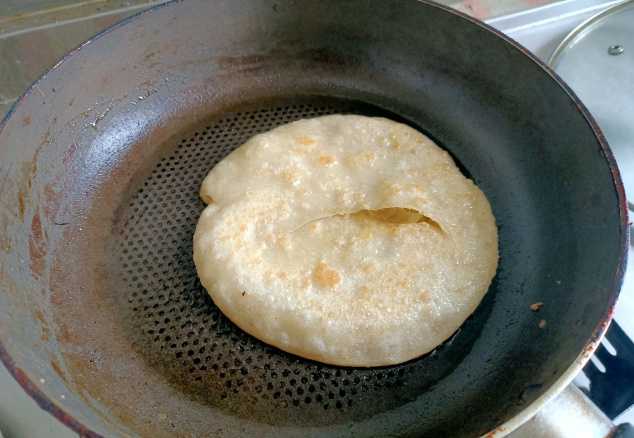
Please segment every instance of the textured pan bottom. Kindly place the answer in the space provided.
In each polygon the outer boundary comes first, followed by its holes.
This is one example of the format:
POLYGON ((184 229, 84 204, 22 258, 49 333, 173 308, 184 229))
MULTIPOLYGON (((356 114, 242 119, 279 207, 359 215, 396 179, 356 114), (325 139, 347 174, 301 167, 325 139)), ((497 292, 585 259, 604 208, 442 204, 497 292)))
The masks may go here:
POLYGON ((195 130, 184 134, 160 160, 123 208, 118 221, 119 231, 114 244, 116 270, 125 285, 121 295, 122 314, 135 349, 145 357, 173 383, 196 399, 230 414, 278 425, 290 424, 323 425, 364 418, 405 405, 454 369, 468 352, 484 321, 478 312, 468 320, 453 338, 428 355, 398 366, 370 369, 358 369, 329 366, 299 358, 267 345, 241 331, 222 315, 198 281, 192 258, 192 237, 198 217, 205 205, 198 198, 199 184, 211 168, 231 151, 253 135, 294 120, 334 113, 354 113, 399 118, 376 108, 344 100, 316 97, 263 103, 242 108, 212 119, 195 130))

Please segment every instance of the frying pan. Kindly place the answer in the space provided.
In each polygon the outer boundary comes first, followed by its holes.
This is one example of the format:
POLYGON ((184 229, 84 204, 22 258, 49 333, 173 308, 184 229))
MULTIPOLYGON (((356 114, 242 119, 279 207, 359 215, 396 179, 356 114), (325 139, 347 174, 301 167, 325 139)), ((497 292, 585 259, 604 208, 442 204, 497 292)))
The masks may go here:
POLYGON ((103 33, 71 53, 28 90, 5 119, 0 136, 0 358, 35 400, 83 436, 116 435, 171 436, 366 436, 476 436, 491 431, 506 432, 565 386, 588 358, 606 328, 621 283, 626 254, 627 218, 622 185, 610 149, 586 110, 558 78, 516 44, 478 22, 436 4, 409 0, 353 1, 190 0, 152 9, 103 33), (196 195, 202 178, 214 164, 250 136, 288 121, 329 113, 356 113, 391 117, 421 129, 449 151, 490 200, 499 228, 501 266, 481 306, 453 337, 430 354, 398 366, 370 369, 340 368, 307 361, 272 348, 243 333, 221 315, 198 283, 191 256, 194 225, 203 206, 196 195), (538 313, 529 308, 534 302, 545 303, 538 313))

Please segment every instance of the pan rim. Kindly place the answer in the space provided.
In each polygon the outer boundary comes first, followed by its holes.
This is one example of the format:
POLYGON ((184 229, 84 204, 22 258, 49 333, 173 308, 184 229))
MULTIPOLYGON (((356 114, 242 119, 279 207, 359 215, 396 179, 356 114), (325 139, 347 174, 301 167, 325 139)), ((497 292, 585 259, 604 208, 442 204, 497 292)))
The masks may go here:
MULTIPOLYGON (((543 71, 557 85, 561 88, 584 118, 598 142, 603 156, 609 167, 617 198, 619 210, 620 253, 610 290, 612 291, 606 311, 597 324, 581 352, 553 385, 535 400, 510 419, 500 424, 485 436, 505 436, 533 417, 542 406, 555 397, 570 383, 590 358, 598 346, 611 321, 615 304, 618 298, 623 281, 627 263, 629 234, 627 205, 623 183, 613 154, 600 128, 586 107, 567 84, 545 63, 516 41, 489 25, 462 12, 430 0, 410 0, 416 3, 421 3, 447 12, 499 37, 514 49, 522 53, 543 71)), ((20 386, 39 406, 82 437, 98 438, 103 436, 76 419, 59 406, 39 388, 37 384, 17 365, 0 339, 0 360, 20 386)), ((96 34, 67 53, 54 65, 33 82, 12 105, 0 122, 0 134, 20 104, 31 95, 37 87, 47 76, 88 45, 117 29, 129 24, 142 16, 182 2, 184 0, 171 0, 138 12, 120 21, 96 34)))

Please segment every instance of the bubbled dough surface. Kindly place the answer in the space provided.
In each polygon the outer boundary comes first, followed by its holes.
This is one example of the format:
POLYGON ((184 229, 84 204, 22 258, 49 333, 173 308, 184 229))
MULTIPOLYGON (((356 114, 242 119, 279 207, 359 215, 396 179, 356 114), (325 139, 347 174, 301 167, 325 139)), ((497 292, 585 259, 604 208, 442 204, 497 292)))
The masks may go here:
POLYGON ((194 237, 194 259, 200 280, 222 312, 242 329, 265 342, 297 355, 331 364, 354 366, 379 366, 403 362, 429 352, 449 337, 479 305, 497 269, 497 231, 488 201, 482 192, 458 170, 450 156, 425 136, 410 127, 386 119, 349 115, 333 115, 293 122, 254 137, 216 165, 202 183, 201 196, 208 205, 200 217, 194 237))

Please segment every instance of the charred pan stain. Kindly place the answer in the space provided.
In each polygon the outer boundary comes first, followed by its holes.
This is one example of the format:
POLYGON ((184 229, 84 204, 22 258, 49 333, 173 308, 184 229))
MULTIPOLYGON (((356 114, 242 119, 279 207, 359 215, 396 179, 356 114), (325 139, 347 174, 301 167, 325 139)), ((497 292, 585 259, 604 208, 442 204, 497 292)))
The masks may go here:
POLYGON ((274 56, 273 54, 252 54, 254 55, 236 56, 220 56, 216 58, 216 62, 219 66, 224 67, 236 67, 247 66, 261 63, 274 56))
POLYGON ((38 160, 43 146, 46 142, 50 142, 50 131, 47 131, 45 137, 45 141, 42 142, 36 150, 32 159, 28 162, 22 164, 23 179, 26 183, 26 190, 21 189, 18 193, 18 211, 20 219, 23 221, 26 210, 28 198, 31 194, 34 178, 36 177, 38 170, 38 160))
MULTIPOLYGON (((50 301, 52 305, 56 306, 60 306, 65 304, 65 298, 63 294, 60 290, 56 289, 55 289, 53 290, 52 291, 50 301)), ((64 329, 60 332, 65 335, 69 333, 65 325, 61 328, 64 329)))
POLYGON ((314 48, 295 52, 282 49, 275 49, 265 53, 255 54, 240 56, 219 56, 215 58, 216 64, 223 70, 228 70, 232 72, 247 73, 259 71, 268 65, 279 65, 280 62, 290 62, 308 60, 324 64, 330 66, 336 65, 336 66, 356 64, 360 62, 349 56, 345 56, 341 53, 327 48, 314 48))
POLYGON ((51 366, 55 373, 57 373, 60 378, 62 378, 62 380, 66 381, 65 374, 61 366, 58 361, 54 358, 51 358, 50 362, 51 366))
MULTIPOLYGON (((57 225, 61 223, 55 219, 60 206, 60 200, 64 191, 63 188, 62 174, 58 174, 53 177, 51 182, 45 185, 43 189, 43 193, 41 199, 41 205, 47 219, 57 225)), ((67 170, 69 166, 65 166, 67 170)))
POLYGON ((614 303, 612 303, 609 308, 606 314, 603 318, 599 323, 593 332, 591 339, 584 350, 584 352, 589 352, 589 355, 591 355, 598 345, 603 337, 609 326, 612 320, 614 312, 614 303))
POLYGON ((18 194, 18 202, 19 216, 22 221, 24 219, 25 207, 24 193, 21 190, 18 194))
MULTIPOLYGON (((2 211, 4 210, 0 204, 0 250, 7 253, 11 251, 12 246, 8 231, 7 232, 9 222, 11 219, 6 211, 2 211)), ((2 268, 4 264, 0 263, 0 280, 2 279, 3 273, 2 268)))
MULTIPOLYGON (((59 207, 59 203, 62 192, 61 184, 62 174, 53 177, 53 180, 44 186, 43 190, 42 205, 46 218, 51 221, 55 222, 55 215, 59 207)), ((77 150, 77 146, 74 142, 68 148, 61 159, 67 171, 71 164, 77 150)), ((32 161, 30 170, 27 181, 27 185, 30 191, 32 184, 32 180, 35 176, 37 169, 37 160, 41 147, 36 153, 32 161)), ((25 193, 20 191, 18 195, 18 206, 21 220, 23 219, 26 208, 25 193)))
POLYGON ((61 323, 58 330, 56 331, 57 339, 60 344, 70 345, 77 344, 79 341, 78 337, 72 333, 71 329, 65 324, 61 323))
POLYGON ((41 333, 40 339, 44 342, 48 342, 50 338, 50 331, 46 320, 41 310, 37 309, 33 313, 34 318, 40 323, 41 333))
POLYGON ((30 193, 32 186, 32 182, 36 175, 37 174, 38 166, 39 155, 41 151, 44 144, 50 142, 50 131, 47 131, 45 138, 46 141, 43 141, 36 150, 33 157, 30 162, 30 164, 25 164, 28 166, 27 177, 27 189, 30 193))
POLYGON ((495 429, 487 434, 485 437, 486 438, 493 438, 501 434, 505 431, 505 428, 501 426, 500 426, 495 429))
MULTIPOLYGON (((7 253, 11 251, 12 247, 11 242, 6 238, 0 238, 0 250, 2 250, 7 253)), ((3 278, 3 273, 0 269, 0 282, 3 278)))
POLYGON ((55 214, 57 210, 57 202, 59 198, 60 193, 54 189, 53 184, 47 184, 44 188, 44 211, 48 219, 53 219, 55 214))
POLYGON ((319 48, 305 51, 301 53, 300 57, 305 57, 311 60, 331 66, 334 65, 346 65, 354 63, 354 59, 349 56, 345 56, 341 53, 325 48, 319 48))
MULTIPOLYGON (((51 143, 51 138, 50 127, 45 133, 42 138, 41 143, 40 141, 40 146, 51 143)), ((36 160, 36 158, 39 152, 39 149, 38 149, 35 156, 33 161, 35 162, 36 160)))
POLYGON ((32 272, 37 276, 41 276, 44 270, 45 260, 44 260, 47 254, 47 238, 41 222, 39 211, 34 214, 31 223, 31 233, 29 237, 29 244, 30 266, 32 272))
POLYGON ((147 62, 153 59, 158 53, 158 51, 156 50, 152 50, 146 53, 145 54, 143 60, 147 62))
POLYGON ((31 116, 29 115, 25 115, 22 119, 22 126, 27 126, 31 124, 32 120, 31 116))
POLYGON ((41 324, 46 324, 46 319, 44 319, 44 315, 40 309, 35 309, 35 311, 33 313, 33 317, 38 320, 41 324))
POLYGON ((228 70, 232 73, 243 73, 256 72, 262 69, 267 63, 267 61, 271 61, 274 57, 273 55, 269 55, 255 54, 257 55, 235 56, 237 57, 227 56, 220 56, 216 58, 216 62, 219 67, 224 70, 228 70))

